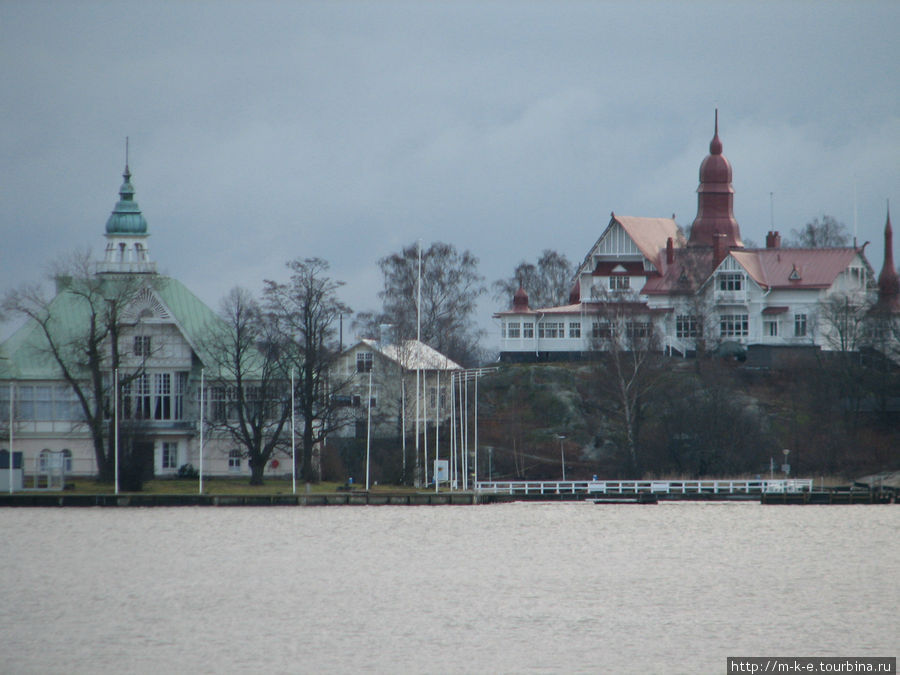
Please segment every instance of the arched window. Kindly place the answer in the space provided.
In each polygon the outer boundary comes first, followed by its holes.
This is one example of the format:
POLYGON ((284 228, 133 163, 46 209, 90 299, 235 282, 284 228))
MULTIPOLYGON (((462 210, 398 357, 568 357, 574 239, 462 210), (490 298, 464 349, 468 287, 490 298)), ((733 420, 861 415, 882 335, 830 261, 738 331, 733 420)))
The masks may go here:
POLYGON ((50 462, 51 451, 45 448, 39 453, 39 457, 38 466, 39 470, 43 472, 49 470, 50 462))
POLYGON ((72 455, 71 451, 68 449, 62 449, 63 461, 63 466, 65 473, 71 473, 73 468, 72 455))

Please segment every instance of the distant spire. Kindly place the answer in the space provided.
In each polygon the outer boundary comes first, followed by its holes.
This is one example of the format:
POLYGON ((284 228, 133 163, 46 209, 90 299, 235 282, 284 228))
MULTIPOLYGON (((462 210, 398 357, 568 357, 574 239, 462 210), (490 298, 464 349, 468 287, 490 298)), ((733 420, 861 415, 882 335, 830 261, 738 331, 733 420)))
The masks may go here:
POLYGON ((900 311, 900 283, 893 259, 893 235, 890 217, 889 200, 887 206, 887 215, 884 236, 885 240, 884 263, 878 279, 878 292, 877 309, 883 311, 896 312, 900 311))

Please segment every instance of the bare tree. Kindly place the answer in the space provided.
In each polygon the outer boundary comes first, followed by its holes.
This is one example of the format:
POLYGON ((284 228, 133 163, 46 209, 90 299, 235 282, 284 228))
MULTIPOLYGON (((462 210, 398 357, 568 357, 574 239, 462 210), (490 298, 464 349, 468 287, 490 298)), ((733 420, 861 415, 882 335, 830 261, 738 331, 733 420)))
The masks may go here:
POLYGON ((642 471, 641 436, 648 406, 664 378, 665 370, 659 334, 646 307, 632 298, 602 292, 595 300, 592 327, 592 344, 597 353, 595 383, 602 408, 618 430, 617 444, 626 452, 628 469, 635 476, 640 476, 642 471))
POLYGON ((510 303, 517 290, 521 287, 528 293, 530 306, 538 308, 557 306, 567 304, 573 284, 574 266, 565 256, 553 250, 545 249, 535 265, 524 260, 517 265, 511 278, 498 280, 493 283, 495 300, 510 303))
POLYGON ((329 263, 318 258, 290 260, 286 265, 291 272, 290 280, 285 284, 266 279, 264 294, 266 311, 277 333, 287 364, 296 370, 298 377, 295 388, 295 405, 302 419, 303 429, 303 457, 300 475, 308 481, 317 482, 321 479, 313 460, 313 448, 347 420, 337 414, 338 397, 349 385, 349 379, 340 379, 333 366, 340 353, 337 337, 338 323, 342 315, 351 313, 351 309, 339 300, 337 294, 343 283, 328 276, 329 263))
POLYGON ((800 248, 827 248, 849 246, 850 238, 845 225, 829 215, 824 215, 821 219, 817 217, 799 229, 793 229, 790 237, 785 246, 800 248))
MULTIPOLYGON (((138 320, 127 312, 140 291, 154 282, 151 276, 96 274, 92 270, 89 251, 82 251, 69 256, 56 265, 52 273, 58 292, 54 297, 47 296, 42 285, 27 284, 9 292, 4 299, 3 308, 10 316, 26 318, 39 331, 41 343, 33 357, 49 359, 58 369, 58 374, 71 388, 77 398, 85 425, 90 432, 100 481, 114 481, 116 450, 111 429, 113 373, 121 369, 118 382, 125 386, 143 372, 143 363, 125 370, 120 349, 120 337, 138 320)), ((130 474, 129 463, 142 461, 125 453, 123 471, 130 474)))
POLYGON ((266 465, 278 450, 284 450, 288 443, 286 425, 290 418, 290 382, 287 363, 280 359, 285 347, 272 323, 249 291, 235 286, 222 301, 220 309, 221 325, 210 328, 201 347, 208 358, 208 371, 205 421, 211 431, 229 438, 251 467, 251 485, 262 485, 266 465))
MULTIPOLYGON (((482 276, 478 274, 478 259, 468 251, 458 252, 453 245, 441 242, 435 242, 421 252, 421 340, 458 363, 472 363, 478 359, 480 332, 475 326, 474 315, 478 298, 485 292, 482 276)), ((393 324, 400 340, 416 338, 419 270, 419 246, 412 244, 393 254, 381 259, 379 263, 384 279, 384 288, 379 294, 383 304, 382 313, 368 315, 371 322, 393 324)))

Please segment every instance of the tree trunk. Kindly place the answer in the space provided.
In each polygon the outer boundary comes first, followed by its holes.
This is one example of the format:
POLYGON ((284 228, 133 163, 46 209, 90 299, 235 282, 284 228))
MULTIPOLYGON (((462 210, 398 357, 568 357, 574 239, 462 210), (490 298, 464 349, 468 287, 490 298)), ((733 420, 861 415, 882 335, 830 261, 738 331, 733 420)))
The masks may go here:
POLYGON ((250 485, 260 486, 264 484, 264 473, 266 462, 255 460, 251 458, 249 461, 251 472, 250 485))

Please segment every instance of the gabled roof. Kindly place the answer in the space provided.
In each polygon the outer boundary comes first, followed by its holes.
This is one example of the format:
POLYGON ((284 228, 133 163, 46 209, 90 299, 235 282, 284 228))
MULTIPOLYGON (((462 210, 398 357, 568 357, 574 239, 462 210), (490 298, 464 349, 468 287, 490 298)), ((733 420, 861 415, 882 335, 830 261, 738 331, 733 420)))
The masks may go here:
MULTIPOLYGON (((205 364, 212 364, 212 359, 206 357, 202 346, 211 331, 225 329, 223 322, 214 312, 178 281, 168 277, 152 276, 151 292, 167 307, 173 321, 195 352, 205 364)), ((9 337, 0 347, 0 379, 52 380, 62 377, 58 367, 52 356, 47 353, 47 341, 37 322, 29 320, 9 337)), ((57 325, 56 332, 61 341, 75 340, 86 332, 89 314, 85 298, 64 289, 50 301, 49 310, 57 325)))
POLYGON ((677 242, 679 235, 679 230, 673 218, 656 218, 621 216, 614 216, 611 222, 618 222, 646 258, 659 270, 661 263, 660 258, 665 249, 667 240, 670 237, 677 242))
POLYGON ((673 250, 673 260, 671 264, 667 263, 663 254, 659 269, 660 274, 656 276, 650 276, 640 292, 649 295, 684 294, 695 293, 710 275, 712 271, 713 250, 709 247, 693 247, 691 248, 677 248, 673 250))
POLYGON ((621 216, 612 213, 610 222, 603 232, 591 248, 579 268, 578 273, 592 272, 591 258, 598 247, 613 227, 618 225, 634 243, 640 253, 652 263, 655 267, 659 268, 668 237, 672 237, 676 246, 682 246, 683 239, 673 218, 657 218, 621 216))
POLYGON ((767 289, 825 289, 831 287, 840 273, 846 269, 860 253, 857 248, 839 248, 808 249, 778 248, 742 250, 731 250, 730 254, 747 272, 750 277, 761 287, 767 289))
POLYGON ((370 339, 363 339, 345 352, 355 349, 361 345, 365 345, 371 350, 396 363, 407 370, 419 369, 424 370, 463 370, 461 366, 428 345, 416 340, 405 340, 398 343, 386 343, 370 339))

